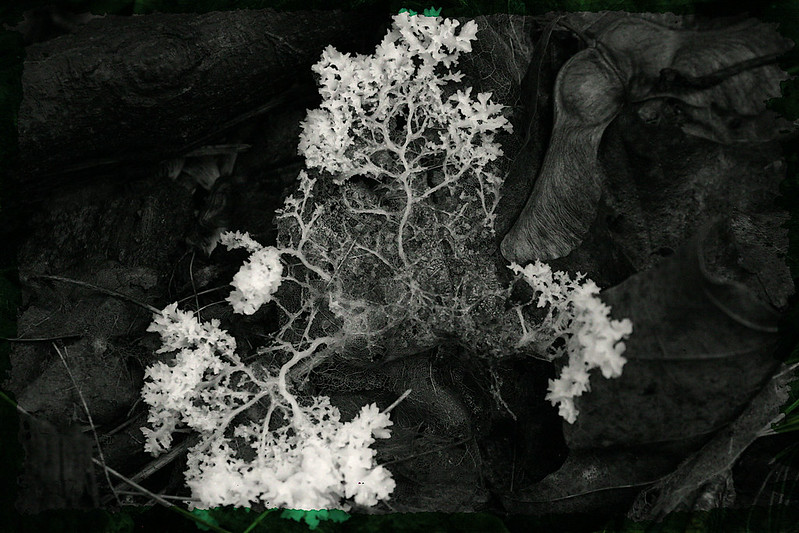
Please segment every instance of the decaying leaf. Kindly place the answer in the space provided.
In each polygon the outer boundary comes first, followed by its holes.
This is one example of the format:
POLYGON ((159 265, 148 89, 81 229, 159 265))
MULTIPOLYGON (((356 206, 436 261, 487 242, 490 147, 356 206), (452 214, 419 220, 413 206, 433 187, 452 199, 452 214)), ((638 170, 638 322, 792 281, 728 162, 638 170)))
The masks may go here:
POLYGON ((530 192, 530 177, 538 174, 549 139, 552 120, 552 104, 549 94, 559 69, 568 58, 566 50, 559 54, 561 47, 554 43, 556 36, 553 32, 559 19, 558 17, 544 27, 534 46, 528 69, 521 82, 519 98, 520 117, 518 122, 522 127, 514 127, 514 131, 522 134, 521 145, 515 154, 502 187, 502 193, 495 223, 495 229, 498 235, 505 235, 513 224, 515 215, 521 211, 530 192))
POLYGON ((605 129, 615 117, 622 103, 624 86, 608 61, 598 50, 589 48, 576 55, 565 64, 557 76, 554 92, 554 124, 549 145, 539 174, 529 198, 518 219, 502 241, 501 250, 506 259, 522 264, 537 258, 543 260, 559 257, 569 252, 588 228, 602 190, 603 176, 597 160, 599 144, 605 129))
POLYGON ((779 95, 779 83, 787 77, 775 63, 777 57, 791 47, 791 42, 780 36, 772 26, 750 19, 721 29, 698 29, 681 27, 633 15, 604 13, 596 19, 591 35, 575 29, 590 45, 575 55, 560 69, 554 88, 554 123, 549 147, 529 198, 516 222, 503 239, 501 249, 505 258, 521 264, 536 259, 547 260, 567 255, 582 239, 593 220, 603 188, 604 176, 597 159, 600 142, 606 129, 625 105, 647 103, 650 114, 657 115, 659 108, 668 104, 682 114, 681 127, 685 133, 720 143, 754 143, 768 141, 790 129, 790 124, 765 109, 765 101, 779 95))
POLYGON ((17 506, 21 511, 34 513, 50 509, 83 509, 96 507, 98 503, 98 496, 92 464, 92 446, 91 439, 74 429, 62 430, 49 423, 24 414, 20 426, 20 438, 26 453, 25 469, 22 478, 22 490, 18 496, 17 506))
POLYGON ((627 340, 625 356, 628 360, 620 379, 592 381, 592 390, 576 401, 580 414, 575 424, 565 427, 565 437, 571 449, 679 441, 711 434, 733 419, 757 392, 779 364, 773 354, 780 314, 728 273, 722 279, 715 264, 717 255, 735 256, 734 235, 723 230, 731 225, 719 222, 704 228, 680 250, 654 268, 632 276, 622 283, 603 292, 603 300, 612 307, 614 315, 628 317, 634 322, 634 334, 627 340))
POLYGON ((571 453, 560 469, 545 478, 540 482, 505 497, 506 506, 516 512, 539 514, 585 512, 590 509, 602 509, 606 511, 613 507, 625 508, 628 503, 637 493, 669 472, 680 462, 676 454, 644 447, 637 449, 618 449, 582 451, 571 453))
POLYGON ((631 519, 657 519, 682 506, 705 509, 726 504, 734 495, 728 473, 739 456, 773 422, 786 398, 784 387, 789 373, 778 374, 779 361, 774 357, 780 315, 763 294, 759 297, 741 282, 747 271, 737 265, 747 264, 746 247, 736 240, 741 217, 704 226, 692 240, 656 267, 637 274, 602 293, 603 300, 612 307, 613 315, 630 317, 635 325, 624 355, 628 360, 620 379, 592 381, 592 390, 575 401, 580 414, 573 425, 564 424, 564 435, 571 454, 562 467, 539 482, 508 497, 508 502, 532 512, 583 512, 632 501, 632 496, 647 486, 631 512, 631 519))
MULTIPOLYGON (((19 321, 20 338, 61 340, 70 367, 88 404, 95 423, 102 424, 111 422, 128 410, 139 394, 139 386, 128 365, 128 359, 138 353, 125 339, 129 332, 144 329, 151 319, 150 314, 121 299, 71 284, 36 278, 32 281, 27 306, 23 309, 19 321)), ((10 357, 15 369, 5 386, 16 395, 20 406, 39 417, 51 421, 85 421, 85 413, 79 407, 78 394, 60 359, 54 355, 51 342, 20 342, 13 345, 10 357)), ((93 274, 90 282, 104 289, 130 295, 145 302, 156 288, 157 276, 151 269, 111 265, 93 274)))
POLYGON ((675 471, 641 493, 636 500, 629 514, 631 518, 638 521, 659 519, 682 506, 700 508, 724 504, 707 497, 719 492, 714 485, 729 485, 731 480, 730 473, 732 466, 745 449, 767 429, 778 416, 783 405, 788 398, 787 385, 794 376, 792 372, 780 371, 768 382, 733 424, 718 434, 697 453, 685 460, 675 471))

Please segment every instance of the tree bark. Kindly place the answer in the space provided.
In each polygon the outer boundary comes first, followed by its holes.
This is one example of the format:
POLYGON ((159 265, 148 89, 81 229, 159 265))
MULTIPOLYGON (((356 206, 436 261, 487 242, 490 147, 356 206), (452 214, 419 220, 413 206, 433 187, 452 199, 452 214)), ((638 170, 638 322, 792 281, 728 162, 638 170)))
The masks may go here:
POLYGON ((359 51, 373 47, 386 27, 382 19, 364 20, 371 15, 319 11, 284 13, 267 10, 239 11, 203 14, 158 14, 128 17, 109 16, 89 22, 75 33, 27 47, 22 79, 23 97, 19 112, 20 179, 24 182, 43 175, 62 174, 78 167, 106 166, 123 161, 159 161, 216 131, 229 120, 270 103, 275 106, 299 88, 313 89, 310 67, 329 43, 344 51, 359 51))

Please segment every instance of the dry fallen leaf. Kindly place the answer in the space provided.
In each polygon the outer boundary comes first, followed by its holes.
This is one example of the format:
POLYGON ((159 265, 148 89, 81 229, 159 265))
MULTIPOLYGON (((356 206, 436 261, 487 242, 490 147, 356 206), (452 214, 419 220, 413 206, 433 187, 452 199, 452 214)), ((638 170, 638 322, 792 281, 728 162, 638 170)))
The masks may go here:
POLYGON ((592 380, 592 390, 575 401, 580 413, 575 424, 564 426, 565 436, 570 449, 685 441, 710 435, 733 419, 757 392, 779 364, 773 353, 778 339, 777 328, 781 315, 770 305, 760 300, 744 285, 733 279, 720 279, 715 261, 717 255, 732 254, 736 248, 732 235, 725 231, 731 224, 718 222, 704 228, 681 249, 654 268, 637 274, 602 293, 602 300, 611 307, 614 316, 631 318, 634 325, 633 334, 626 342, 625 356, 628 360, 621 377, 613 380, 592 380))
POLYGON ((503 239, 501 249, 506 259, 522 264, 536 259, 547 260, 567 255, 583 238, 593 220, 604 185, 604 174, 597 160, 599 147, 606 129, 626 105, 646 103, 642 112, 656 115, 661 107, 669 104, 680 116, 683 133, 721 143, 756 143, 768 141, 791 129, 790 124, 765 109, 765 101, 780 95, 779 84, 787 77, 774 62, 793 44, 778 34, 774 27, 751 19, 718 29, 687 29, 624 13, 612 14, 604 13, 590 36, 574 29, 590 45, 573 56, 559 71, 554 87, 554 123, 548 148, 531 193, 516 222, 503 239))

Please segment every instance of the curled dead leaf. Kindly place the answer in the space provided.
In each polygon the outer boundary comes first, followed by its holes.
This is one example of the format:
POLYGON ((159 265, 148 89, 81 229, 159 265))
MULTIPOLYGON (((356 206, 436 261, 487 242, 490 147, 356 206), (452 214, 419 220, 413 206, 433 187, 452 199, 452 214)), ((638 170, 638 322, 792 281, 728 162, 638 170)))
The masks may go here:
POLYGON ((736 263, 734 235, 724 230, 732 224, 718 221, 704 228, 684 247, 652 269, 637 274, 602 293, 603 300, 612 308, 614 316, 630 317, 634 324, 634 334, 627 340, 625 355, 628 361, 620 378, 612 380, 592 380, 592 390, 575 401, 580 413, 575 424, 564 427, 566 440, 571 450, 659 442, 675 442, 711 434, 730 421, 757 392, 779 363, 774 356, 780 314, 769 304, 759 299, 745 286, 734 279, 724 279, 710 269, 709 252, 725 249, 731 262, 736 263))
POLYGON ((773 26, 750 19, 724 28, 708 30, 680 28, 645 18, 625 14, 609 15, 605 13, 594 36, 580 35, 592 45, 578 53, 559 70, 554 90, 554 123, 549 146, 527 202, 501 244, 501 250, 506 259, 522 264, 536 259, 547 260, 565 256, 580 243, 594 218, 604 185, 604 177, 597 159, 599 145, 605 130, 626 103, 648 103, 642 111, 656 117, 664 103, 677 102, 671 108, 682 114, 681 127, 686 134, 721 143, 754 143, 768 141, 794 128, 764 107, 768 99, 779 96, 779 85, 787 76, 774 62, 793 45, 778 34, 773 26))

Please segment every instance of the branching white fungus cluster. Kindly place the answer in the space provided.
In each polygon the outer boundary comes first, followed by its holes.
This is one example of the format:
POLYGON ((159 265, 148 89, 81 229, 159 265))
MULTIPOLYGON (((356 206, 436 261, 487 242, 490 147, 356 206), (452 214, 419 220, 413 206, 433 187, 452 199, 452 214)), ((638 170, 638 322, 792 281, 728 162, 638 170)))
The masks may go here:
POLYGON ((201 436, 189 451, 186 481, 202 507, 263 505, 299 509, 348 509, 351 503, 370 506, 388 498, 395 485, 389 472, 375 462, 374 439, 390 437, 388 413, 366 405, 353 420, 343 422, 327 397, 302 398, 288 380, 290 369, 335 355, 365 359, 388 351, 415 352, 452 338, 477 354, 493 357, 530 349, 551 359, 567 356, 569 361, 547 395, 569 423, 577 416, 572 399, 588 389, 588 371, 598 367, 606 378, 620 375, 624 362, 622 338, 631 333, 630 321, 611 321, 595 285, 537 263, 512 269, 537 293, 537 307, 549 307, 545 320, 533 324, 520 304, 504 308, 511 290, 500 283, 486 247, 493 246, 493 225, 502 179, 495 174, 493 162, 503 154, 495 135, 512 131, 501 106, 491 102, 491 94, 460 87, 462 75, 454 69, 462 52, 469 52, 478 27, 472 20, 459 28, 458 21, 401 14, 372 56, 351 56, 328 47, 315 67, 323 102, 304 119, 298 148, 307 161, 296 191, 277 214, 278 246, 262 246, 245 233, 225 233, 221 242, 229 248, 245 248, 251 255, 233 279, 229 302, 236 313, 251 315, 265 304, 276 305, 282 320, 271 341, 258 352, 278 365, 245 364, 236 352, 236 341, 214 321, 206 322, 172 304, 156 315, 149 330, 161 334, 164 352, 174 353, 174 359, 155 363, 147 369, 143 397, 150 408, 145 449, 157 454, 170 448, 174 431, 186 426, 201 436), (559 337, 566 341, 560 349, 548 348, 559 337))

